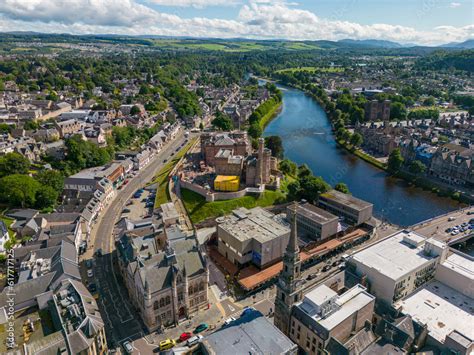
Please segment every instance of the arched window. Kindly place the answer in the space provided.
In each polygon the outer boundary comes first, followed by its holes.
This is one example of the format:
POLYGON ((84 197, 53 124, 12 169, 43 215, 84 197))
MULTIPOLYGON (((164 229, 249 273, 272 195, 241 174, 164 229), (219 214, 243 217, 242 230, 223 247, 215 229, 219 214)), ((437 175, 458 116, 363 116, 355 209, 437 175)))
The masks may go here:
POLYGON ((192 286, 189 286, 188 290, 188 294, 190 295, 193 294, 193 290, 192 286))
POLYGON ((205 284, 206 283, 202 282, 199 284, 199 291, 203 291, 205 288, 205 284))
POLYGON ((166 296, 166 305, 169 305, 171 303, 171 299, 170 296, 166 296))
POLYGON ((195 284, 193 288, 193 292, 195 293, 198 292, 199 288, 197 284, 195 284))
POLYGON ((164 307, 165 305, 165 299, 163 298, 161 298, 159 302, 160 307, 164 307))
POLYGON ((155 301, 153 307, 154 310, 157 310, 159 307, 159 302, 157 301, 155 301))

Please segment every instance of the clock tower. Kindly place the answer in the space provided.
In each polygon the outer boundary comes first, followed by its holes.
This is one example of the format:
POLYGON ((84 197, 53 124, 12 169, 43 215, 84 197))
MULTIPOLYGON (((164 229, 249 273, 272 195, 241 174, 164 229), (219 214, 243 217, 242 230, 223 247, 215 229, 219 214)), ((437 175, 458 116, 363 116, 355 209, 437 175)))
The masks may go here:
POLYGON ((289 335, 289 330, 291 311, 294 304, 301 301, 302 296, 301 281, 301 264, 299 252, 297 232, 296 211, 298 205, 295 203, 291 208, 291 231, 289 241, 283 257, 283 269, 279 276, 277 286, 277 293, 275 303, 274 323, 284 334, 289 335))

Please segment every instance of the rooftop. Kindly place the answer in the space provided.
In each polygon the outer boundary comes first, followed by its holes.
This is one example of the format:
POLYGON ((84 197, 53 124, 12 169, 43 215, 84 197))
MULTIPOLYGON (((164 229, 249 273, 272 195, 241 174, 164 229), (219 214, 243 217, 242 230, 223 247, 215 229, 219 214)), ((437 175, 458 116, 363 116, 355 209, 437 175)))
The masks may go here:
POLYGON ((316 321, 327 330, 333 329, 350 316, 375 300, 374 296, 368 293, 364 287, 360 285, 355 286, 339 296, 325 285, 320 285, 305 296, 302 302, 297 305, 301 310, 316 321), (327 308, 327 303, 331 303, 331 307, 327 308))
POLYGON ((357 198, 351 195, 340 192, 336 190, 332 190, 322 194, 320 196, 326 199, 332 200, 349 207, 356 210, 361 210, 373 206, 373 204, 357 198))
MULTIPOLYGON (((309 203, 306 203, 297 205, 297 212, 298 214, 317 222, 323 224, 331 221, 338 220, 338 217, 328 212, 309 203)), ((295 208, 288 207, 293 210, 295 208)))
POLYGON ((233 211, 233 214, 217 219, 220 228, 224 230, 240 241, 254 239, 262 243, 285 235, 291 233, 288 224, 282 218, 267 211, 259 207, 257 207, 250 210, 243 208, 238 209, 233 211))
POLYGON ((224 327, 203 339, 203 344, 211 354, 251 354, 255 355, 260 354, 284 354, 293 353, 297 348, 295 344, 258 311, 253 311, 233 322, 228 326, 224 327))
POLYGON ((416 248, 409 240, 416 241, 423 237, 411 231, 404 230, 367 248, 356 253, 350 259, 376 271, 393 280, 398 280, 408 273, 430 262, 434 257, 426 254, 423 247, 425 242, 416 248))
POLYGON ((474 260, 471 258, 464 257, 456 253, 452 253, 442 264, 442 265, 468 278, 474 283, 474 260))
POLYGON ((474 300, 460 293, 438 281, 429 283, 406 298, 394 304, 396 308, 401 308, 402 313, 410 315, 414 319, 423 324, 427 325, 430 335, 437 340, 442 343, 448 334, 455 330, 473 341, 474 339, 473 315, 474 311, 474 300))

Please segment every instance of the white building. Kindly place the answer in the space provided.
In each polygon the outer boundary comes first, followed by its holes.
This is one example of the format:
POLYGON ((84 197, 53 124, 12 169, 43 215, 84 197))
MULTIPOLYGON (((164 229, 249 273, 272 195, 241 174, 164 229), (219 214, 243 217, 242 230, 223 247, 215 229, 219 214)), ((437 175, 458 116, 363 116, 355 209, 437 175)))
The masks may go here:
POLYGON ((354 267, 357 274, 368 278, 370 292, 380 299, 390 304, 408 295, 434 277, 437 263, 445 261, 448 247, 444 244, 433 239, 426 239, 415 232, 403 230, 356 253, 348 260, 348 264, 354 267))

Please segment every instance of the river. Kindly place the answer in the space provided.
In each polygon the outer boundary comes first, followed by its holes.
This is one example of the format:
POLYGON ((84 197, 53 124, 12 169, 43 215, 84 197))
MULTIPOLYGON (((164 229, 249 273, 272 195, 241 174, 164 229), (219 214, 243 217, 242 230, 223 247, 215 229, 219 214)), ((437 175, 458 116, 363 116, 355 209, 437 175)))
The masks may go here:
POLYGON ((321 107, 312 99, 299 90, 280 87, 283 92, 283 103, 281 112, 271 121, 264 131, 264 136, 279 135, 282 139, 286 157, 299 164, 306 163, 312 170, 315 175, 321 176, 333 186, 340 181, 346 183, 353 195, 374 204, 374 212, 375 216, 401 226, 408 226, 430 218, 459 208, 459 204, 448 198, 442 198, 418 188, 411 187, 404 181, 390 177, 385 173, 337 146, 331 128, 327 115, 321 107))

